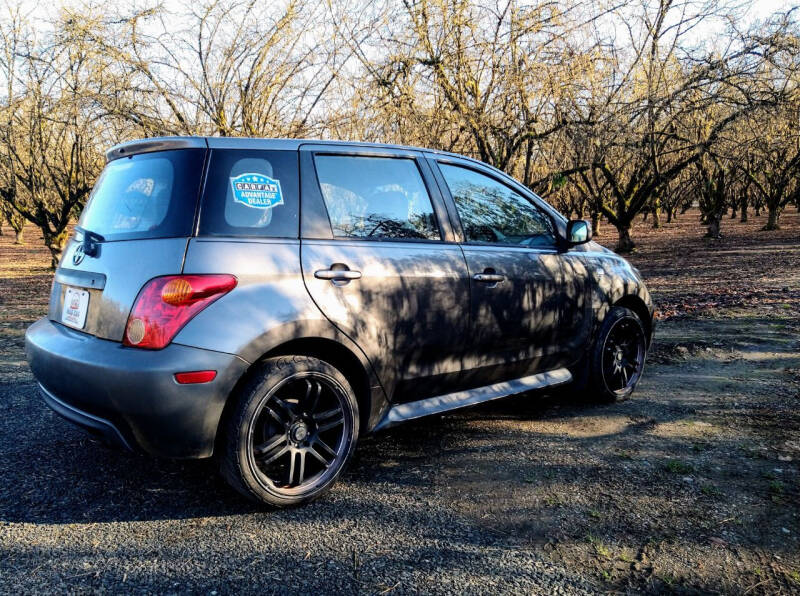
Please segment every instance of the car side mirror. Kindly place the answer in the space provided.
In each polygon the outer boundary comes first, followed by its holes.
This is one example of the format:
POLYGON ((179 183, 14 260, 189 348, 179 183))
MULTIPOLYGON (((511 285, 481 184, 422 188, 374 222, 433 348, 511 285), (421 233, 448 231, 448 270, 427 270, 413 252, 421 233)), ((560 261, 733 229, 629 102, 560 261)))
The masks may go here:
POLYGON ((570 246, 572 246, 586 243, 590 241, 592 237, 592 230, 590 224, 585 220, 570 220, 567 225, 567 240, 570 246))

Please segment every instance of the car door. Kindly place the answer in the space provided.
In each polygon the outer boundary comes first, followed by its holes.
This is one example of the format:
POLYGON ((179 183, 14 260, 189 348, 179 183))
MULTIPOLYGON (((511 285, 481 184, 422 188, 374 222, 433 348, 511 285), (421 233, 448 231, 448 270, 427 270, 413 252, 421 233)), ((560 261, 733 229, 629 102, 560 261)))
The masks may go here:
POLYGON ((446 211, 428 166, 418 153, 388 149, 324 145, 301 147, 302 205, 301 260, 306 287, 325 316, 359 345, 371 362, 391 401, 412 401, 434 395, 456 379, 460 371, 461 350, 467 334, 469 283, 465 261, 459 245, 455 243, 446 211))
POLYGON ((558 330, 563 313, 561 296, 563 273, 557 247, 556 227, 550 215, 533 201, 513 188, 490 170, 466 160, 436 158, 438 177, 442 184, 460 223, 464 252, 470 277, 471 295, 469 340, 465 347, 464 383, 476 386, 519 377, 553 368, 559 359, 558 330))

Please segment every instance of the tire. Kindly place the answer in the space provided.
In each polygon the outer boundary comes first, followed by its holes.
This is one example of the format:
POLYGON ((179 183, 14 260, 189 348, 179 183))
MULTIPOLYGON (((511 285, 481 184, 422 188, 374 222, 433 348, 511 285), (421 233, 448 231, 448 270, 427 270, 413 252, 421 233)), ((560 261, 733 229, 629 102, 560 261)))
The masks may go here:
POLYGON ((341 474, 350 460, 358 439, 359 419, 358 404, 352 388, 342 373, 324 361, 307 356, 286 356, 265 360, 249 381, 238 392, 236 405, 225 423, 220 460, 221 473, 235 489, 250 499, 276 507, 296 506, 312 501, 326 492, 341 474))
POLYGON ((623 401, 629 398, 635 389, 641 377, 644 367, 647 349, 646 335, 641 321, 635 312, 625 307, 618 306, 612 308, 606 316, 601 325, 595 341, 580 364, 575 369, 574 380, 570 389, 589 402, 608 403, 623 401), (624 346, 625 342, 630 342, 629 346, 624 346))

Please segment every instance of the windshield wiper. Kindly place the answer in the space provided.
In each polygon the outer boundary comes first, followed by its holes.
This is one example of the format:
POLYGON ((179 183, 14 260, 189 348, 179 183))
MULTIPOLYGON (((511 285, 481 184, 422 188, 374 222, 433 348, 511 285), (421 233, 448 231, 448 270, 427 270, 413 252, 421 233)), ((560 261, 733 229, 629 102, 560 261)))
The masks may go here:
POLYGON ((82 245, 84 254, 91 257, 97 256, 99 249, 99 243, 105 242, 105 238, 99 234, 86 229, 79 226, 75 226, 75 229, 82 233, 83 237, 83 241, 82 245))

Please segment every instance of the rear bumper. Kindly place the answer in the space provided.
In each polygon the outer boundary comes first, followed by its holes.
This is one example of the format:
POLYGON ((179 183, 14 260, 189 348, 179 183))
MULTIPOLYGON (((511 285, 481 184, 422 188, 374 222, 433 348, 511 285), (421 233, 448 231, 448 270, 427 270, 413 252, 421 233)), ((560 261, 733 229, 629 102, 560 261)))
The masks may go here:
POLYGON ((40 383, 39 388, 41 396, 47 405, 55 412, 72 423, 85 429, 93 434, 99 435, 108 444, 131 451, 135 450, 121 432, 114 424, 107 420, 80 410, 60 400, 49 391, 40 383))
POLYGON ((41 387, 44 400, 59 415, 105 438, 108 442, 133 450, 140 450, 153 455, 180 458, 200 458, 212 455, 219 421, 227 398, 249 364, 235 355, 174 344, 158 351, 140 350, 78 332, 46 319, 41 319, 28 329, 26 335, 26 350, 30 366, 41 387), (174 372, 216 369, 217 377, 209 383, 180 385, 174 379, 174 372))

